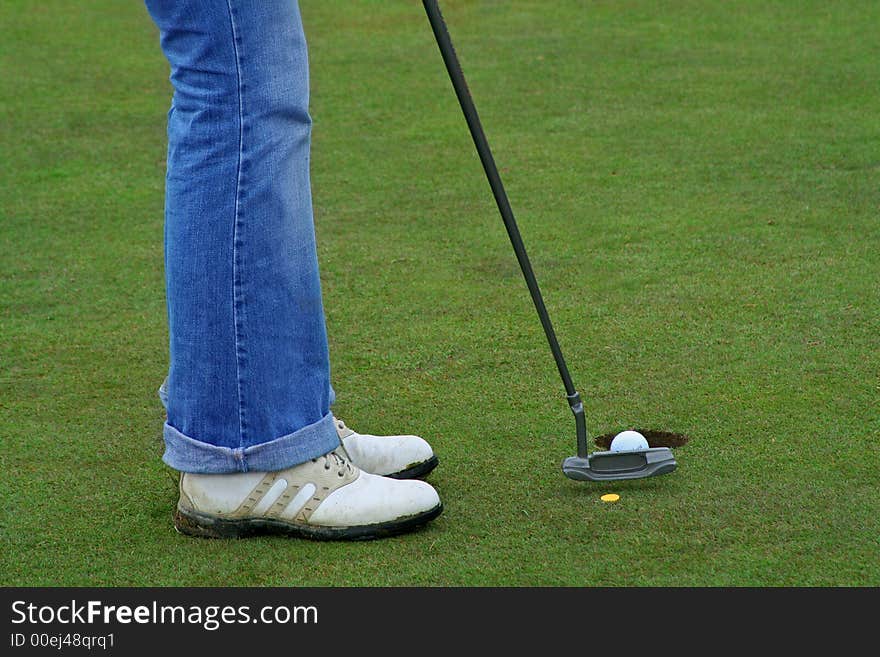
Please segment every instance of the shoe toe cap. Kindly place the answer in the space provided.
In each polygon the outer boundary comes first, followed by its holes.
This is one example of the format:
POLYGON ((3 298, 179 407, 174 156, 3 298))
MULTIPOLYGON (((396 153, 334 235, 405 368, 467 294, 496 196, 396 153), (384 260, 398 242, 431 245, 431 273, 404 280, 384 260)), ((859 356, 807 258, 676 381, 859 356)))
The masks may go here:
POLYGON ((435 456, 429 443, 421 437, 412 435, 388 436, 378 436, 354 434, 343 441, 347 452, 351 455, 353 461, 361 468, 372 474, 387 475, 397 473, 430 460, 435 456))
POLYGON ((310 519, 311 523, 327 526, 349 527, 389 523, 428 512, 440 506, 440 499, 437 492, 431 485, 419 480, 396 480, 362 471, 356 480, 338 489, 328 496, 315 510, 310 519))

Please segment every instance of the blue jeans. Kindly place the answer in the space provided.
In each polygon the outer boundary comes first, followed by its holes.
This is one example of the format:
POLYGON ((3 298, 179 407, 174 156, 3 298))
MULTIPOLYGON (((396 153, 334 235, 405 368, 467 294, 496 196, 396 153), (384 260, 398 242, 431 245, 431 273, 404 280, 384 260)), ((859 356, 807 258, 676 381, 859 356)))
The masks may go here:
POLYGON ((169 62, 174 93, 169 114, 165 217, 165 273, 170 344, 164 462, 176 469, 195 474, 279 470, 325 454, 340 445, 329 408, 332 401, 328 349, 316 250, 309 173, 311 127, 307 52, 297 0, 145 0, 148 10, 159 29, 161 46, 169 62))

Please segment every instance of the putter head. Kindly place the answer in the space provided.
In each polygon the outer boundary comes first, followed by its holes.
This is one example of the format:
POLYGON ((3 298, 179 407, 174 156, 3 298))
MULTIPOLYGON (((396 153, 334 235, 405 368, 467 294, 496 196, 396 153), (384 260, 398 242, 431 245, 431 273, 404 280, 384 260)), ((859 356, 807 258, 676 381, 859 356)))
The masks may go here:
POLYGON ((563 473, 569 478, 580 481, 611 481, 642 478, 666 474, 676 470, 677 464, 669 447, 658 447, 639 450, 614 452, 610 451, 594 452, 585 458, 577 456, 567 457, 562 464, 563 473))

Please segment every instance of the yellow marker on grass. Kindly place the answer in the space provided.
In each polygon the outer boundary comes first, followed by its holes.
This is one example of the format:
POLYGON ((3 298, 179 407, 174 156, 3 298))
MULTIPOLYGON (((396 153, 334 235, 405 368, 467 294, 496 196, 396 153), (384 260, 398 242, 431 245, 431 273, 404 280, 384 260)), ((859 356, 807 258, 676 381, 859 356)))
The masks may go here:
POLYGON ((616 502, 620 499, 620 495, 611 493, 609 494, 605 494, 600 497, 603 502, 616 502))

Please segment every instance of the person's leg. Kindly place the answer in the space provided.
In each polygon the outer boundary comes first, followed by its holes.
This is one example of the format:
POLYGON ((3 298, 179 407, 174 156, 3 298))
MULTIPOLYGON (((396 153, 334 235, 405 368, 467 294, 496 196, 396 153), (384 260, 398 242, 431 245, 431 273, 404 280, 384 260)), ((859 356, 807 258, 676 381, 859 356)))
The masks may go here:
POLYGON ((166 188, 166 270, 171 365, 167 387, 166 462, 180 471, 206 473, 280 469, 323 455, 340 443, 330 413, 329 363, 315 244, 309 177, 310 130, 307 53, 297 4, 294 0, 245 1, 147 0, 148 9, 160 30, 162 47, 171 65, 174 94, 168 127, 169 146, 166 188))
POLYGON ((396 480, 361 471, 344 452, 332 414, 328 355, 314 237, 309 177, 308 81, 305 42, 296 0, 145 0, 160 31, 162 47, 171 65, 174 96, 169 117, 169 145, 166 190, 166 266, 171 365, 162 396, 167 408, 164 461, 182 473, 174 526, 184 534, 215 537, 242 536, 269 531, 313 538, 373 538, 412 529, 436 517, 443 509, 436 491, 425 482, 396 480))
MULTIPOLYGON (((148 0, 147 5, 162 32, 162 45, 172 67, 175 96, 169 118, 166 255, 171 356, 170 373, 158 391, 168 413, 165 460, 177 469, 203 473, 287 467, 335 447, 326 417, 333 400, 315 249, 309 179, 308 60, 300 16, 295 1, 248 3, 218 1, 206 3, 148 0)), ((332 424, 355 464, 371 473, 401 477, 425 476, 438 462, 429 444, 417 436, 379 436, 356 434, 337 421, 332 424)))

